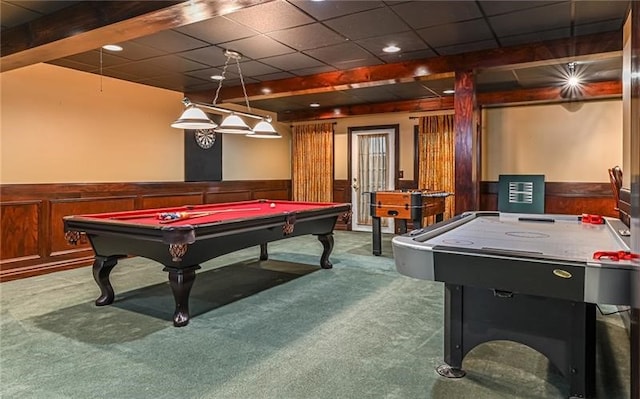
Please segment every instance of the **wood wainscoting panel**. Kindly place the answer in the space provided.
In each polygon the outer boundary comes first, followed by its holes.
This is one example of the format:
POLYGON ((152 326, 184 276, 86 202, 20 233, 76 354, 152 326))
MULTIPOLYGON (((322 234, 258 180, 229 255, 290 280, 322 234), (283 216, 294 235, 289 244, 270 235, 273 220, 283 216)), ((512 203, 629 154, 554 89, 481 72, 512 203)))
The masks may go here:
POLYGON ((290 200, 291 180, 260 180, 207 182, 137 182, 81 183, 21 184, 0 184, 1 197, 0 202, 0 281, 5 281, 90 265, 93 261, 93 252, 87 240, 76 247, 69 246, 64 237, 62 217, 69 215, 74 215, 181 206, 208 203, 241 201, 259 198, 280 199, 290 200))
POLYGON ((152 209, 159 208, 176 207, 188 205, 199 205, 203 204, 203 193, 199 192, 195 193, 192 192, 188 193, 178 193, 152 194, 142 195, 140 209, 152 209))
POLYGON ((347 179, 342 180, 334 180, 333 187, 333 202, 340 203, 351 203, 351 187, 347 179))
MULTIPOLYGON (((545 213, 558 214, 579 214, 586 213, 614 217, 618 218, 618 213, 615 207, 615 202, 609 183, 558 182, 545 182, 545 213)), ((480 210, 498 210, 498 182, 493 182, 485 181, 481 183, 481 193, 480 210)))
POLYGON ((129 211, 135 209, 135 197, 131 196, 127 197, 89 198, 81 198, 53 200, 50 201, 51 205, 49 225, 50 227, 50 250, 49 255, 54 256, 67 254, 77 252, 87 251, 90 247, 88 240, 83 236, 77 245, 71 246, 64 237, 64 230, 63 217, 71 215, 91 214, 109 212, 129 211))
POLYGON ((254 191, 253 195, 253 199, 281 200, 286 200, 290 199, 290 194, 289 190, 279 189, 268 189, 266 190, 258 190, 254 191))
POLYGON ((247 201, 252 199, 252 192, 247 190, 243 191, 239 191, 217 192, 209 192, 205 193, 205 203, 209 204, 212 203, 221 203, 232 202, 247 201))
POLYGON ((38 200, 33 201, 15 202, 2 203, 0 206, 0 270, 11 268, 16 261, 25 260, 36 259, 40 258, 40 233, 39 228, 43 202, 38 200))

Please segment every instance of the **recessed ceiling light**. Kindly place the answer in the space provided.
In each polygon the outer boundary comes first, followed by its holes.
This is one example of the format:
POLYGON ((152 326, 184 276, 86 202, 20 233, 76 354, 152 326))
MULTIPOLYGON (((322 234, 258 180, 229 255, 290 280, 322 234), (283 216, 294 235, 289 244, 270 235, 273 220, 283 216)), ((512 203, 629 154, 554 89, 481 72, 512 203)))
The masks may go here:
POLYGON ((576 76, 570 76, 567 80, 567 84, 572 87, 575 87, 579 85, 580 83, 580 81, 578 77, 576 76))
POLYGON ((401 48, 393 44, 391 45, 389 45, 383 48, 383 51, 387 53, 395 53, 400 51, 401 49, 401 48))
POLYGON ((215 80, 220 81, 225 79, 225 77, 221 75, 213 75, 209 77, 213 80, 215 80))
POLYGON ((101 47, 104 49, 110 51, 122 51, 123 49, 122 47, 118 45, 108 44, 101 47))
POLYGON ((320 107, 320 104, 315 102, 313 103, 308 104, 310 105, 308 106, 313 107, 315 108, 320 107))
POLYGON ((443 94, 454 94, 455 92, 455 90, 451 89, 445 89, 447 90, 443 90, 443 94))
POLYGON ((261 92, 264 94, 271 94, 272 92, 270 88, 265 88, 267 87, 263 88, 262 87, 261 92))

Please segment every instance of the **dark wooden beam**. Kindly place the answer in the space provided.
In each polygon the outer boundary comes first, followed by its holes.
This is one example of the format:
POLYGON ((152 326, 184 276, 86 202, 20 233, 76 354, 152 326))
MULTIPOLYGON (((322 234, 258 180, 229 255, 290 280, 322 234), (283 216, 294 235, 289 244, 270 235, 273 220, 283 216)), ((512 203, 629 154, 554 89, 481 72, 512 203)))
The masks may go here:
POLYGON ((286 122, 316 120, 336 119, 359 115, 372 114, 378 114, 396 112, 409 112, 432 111, 447 109, 453 109, 453 97, 443 97, 439 98, 411 100, 383 103, 337 107, 328 107, 313 109, 278 113, 278 122, 286 122))
POLYGON ((477 113, 475 77, 471 70, 456 72, 454 107, 455 142, 454 146, 455 158, 455 214, 479 209, 480 159, 476 150, 479 144, 479 133, 477 123, 477 113))
POLYGON ((217 1, 195 0, 181 1, 84 1, 26 24, 3 31, 0 40, 0 71, 6 71, 41 62, 49 61, 98 48, 107 43, 118 43, 222 15, 247 7, 274 0, 225 0, 217 1))
MULTIPOLYGON (((483 107, 517 105, 540 103, 555 103, 579 100, 583 101, 610 98, 620 98, 622 94, 622 81, 606 81, 602 82, 586 83, 581 86, 579 97, 568 97, 563 94, 562 88, 556 87, 533 88, 477 94, 477 105, 483 107)), ((339 107, 327 107, 278 113, 277 121, 284 122, 336 119, 367 114, 378 114, 394 112, 417 112, 447 110, 454 109, 454 96, 437 98, 411 100, 339 107)))
POLYGON ((497 92, 479 93, 477 96, 478 104, 482 106, 497 106, 517 104, 520 105, 536 103, 546 103, 563 102, 579 100, 589 100, 609 98, 620 98, 622 95, 622 81, 605 81, 601 82, 587 83, 583 84, 577 92, 570 95, 561 87, 553 87, 531 88, 497 92))
MULTIPOLYGON (((349 70, 323 73, 309 76, 283 79, 246 85, 247 93, 250 100, 255 100, 325 92, 360 87, 375 86, 450 76, 456 70, 461 68, 472 70, 502 67, 507 65, 526 64, 536 65, 565 59, 569 60, 596 54, 620 52, 622 48, 621 32, 616 31, 602 34, 581 36, 570 39, 564 39, 498 49, 477 51, 456 55, 436 57, 427 59, 357 68, 349 70)), ((221 102, 231 102, 244 100, 242 86, 224 87, 221 93, 221 102)), ((189 96, 202 96, 204 92, 192 92, 189 96)), ((210 91, 206 91, 206 96, 210 97, 210 91)))

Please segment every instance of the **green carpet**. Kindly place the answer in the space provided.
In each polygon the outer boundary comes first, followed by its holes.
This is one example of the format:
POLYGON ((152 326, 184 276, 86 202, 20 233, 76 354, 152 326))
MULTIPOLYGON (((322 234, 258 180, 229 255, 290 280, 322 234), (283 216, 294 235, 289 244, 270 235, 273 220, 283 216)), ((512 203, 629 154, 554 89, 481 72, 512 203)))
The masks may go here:
MULTIPOLYGON (((443 361, 443 284, 406 278, 395 271, 388 235, 383 238, 383 257, 371 256, 371 234, 339 231, 335 235, 335 248, 331 258, 335 268, 323 271, 318 266, 322 245, 312 236, 293 238, 270 244, 270 261, 258 262, 259 247, 228 254, 203 265, 196 278, 191 297, 192 320, 184 329, 172 327, 173 298, 161 265, 138 257, 121 261, 111 274, 117 301, 103 308, 92 305, 99 292, 88 267, 0 284, 0 398, 136 398, 292 398, 447 398, 562 398, 568 395, 568 384, 546 358, 526 346, 509 342, 490 342, 477 347, 463 360, 467 376, 453 381, 438 376, 433 369, 443 361)), ((620 399, 629 398, 628 337, 619 314, 597 318, 597 398, 620 399)))

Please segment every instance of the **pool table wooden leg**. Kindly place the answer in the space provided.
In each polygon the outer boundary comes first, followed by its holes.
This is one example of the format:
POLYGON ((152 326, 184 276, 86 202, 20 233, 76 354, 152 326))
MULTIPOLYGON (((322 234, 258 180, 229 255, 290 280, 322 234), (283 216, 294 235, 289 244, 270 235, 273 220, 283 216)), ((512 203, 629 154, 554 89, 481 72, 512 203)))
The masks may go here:
POLYGON ((110 272, 116 265, 119 257, 105 257, 96 255, 93 266, 93 277, 101 291, 101 295, 96 299, 95 304, 98 306, 104 306, 113 303, 114 299, 114 291, 109 279, 110 272))
POLYGON ((189 323, 190 316, 189 313, 189 295, 195 279, 196 271, 201 266, 197 265, 192 267, 183 269, 178 269, 165 267, 164 270, 168 272, 169 283, 174 297, 176 307, 173 318, 175 328, 185 326, 189 323))
POLYGON ((333 248, 334 244, 333 232, 328 234, 317 235, 318 240, 322 243, 324 249, 321 258, 320 262, 320 266, 325 269, 329 269, 332 268, 332 263, 328 260, 333 248))

